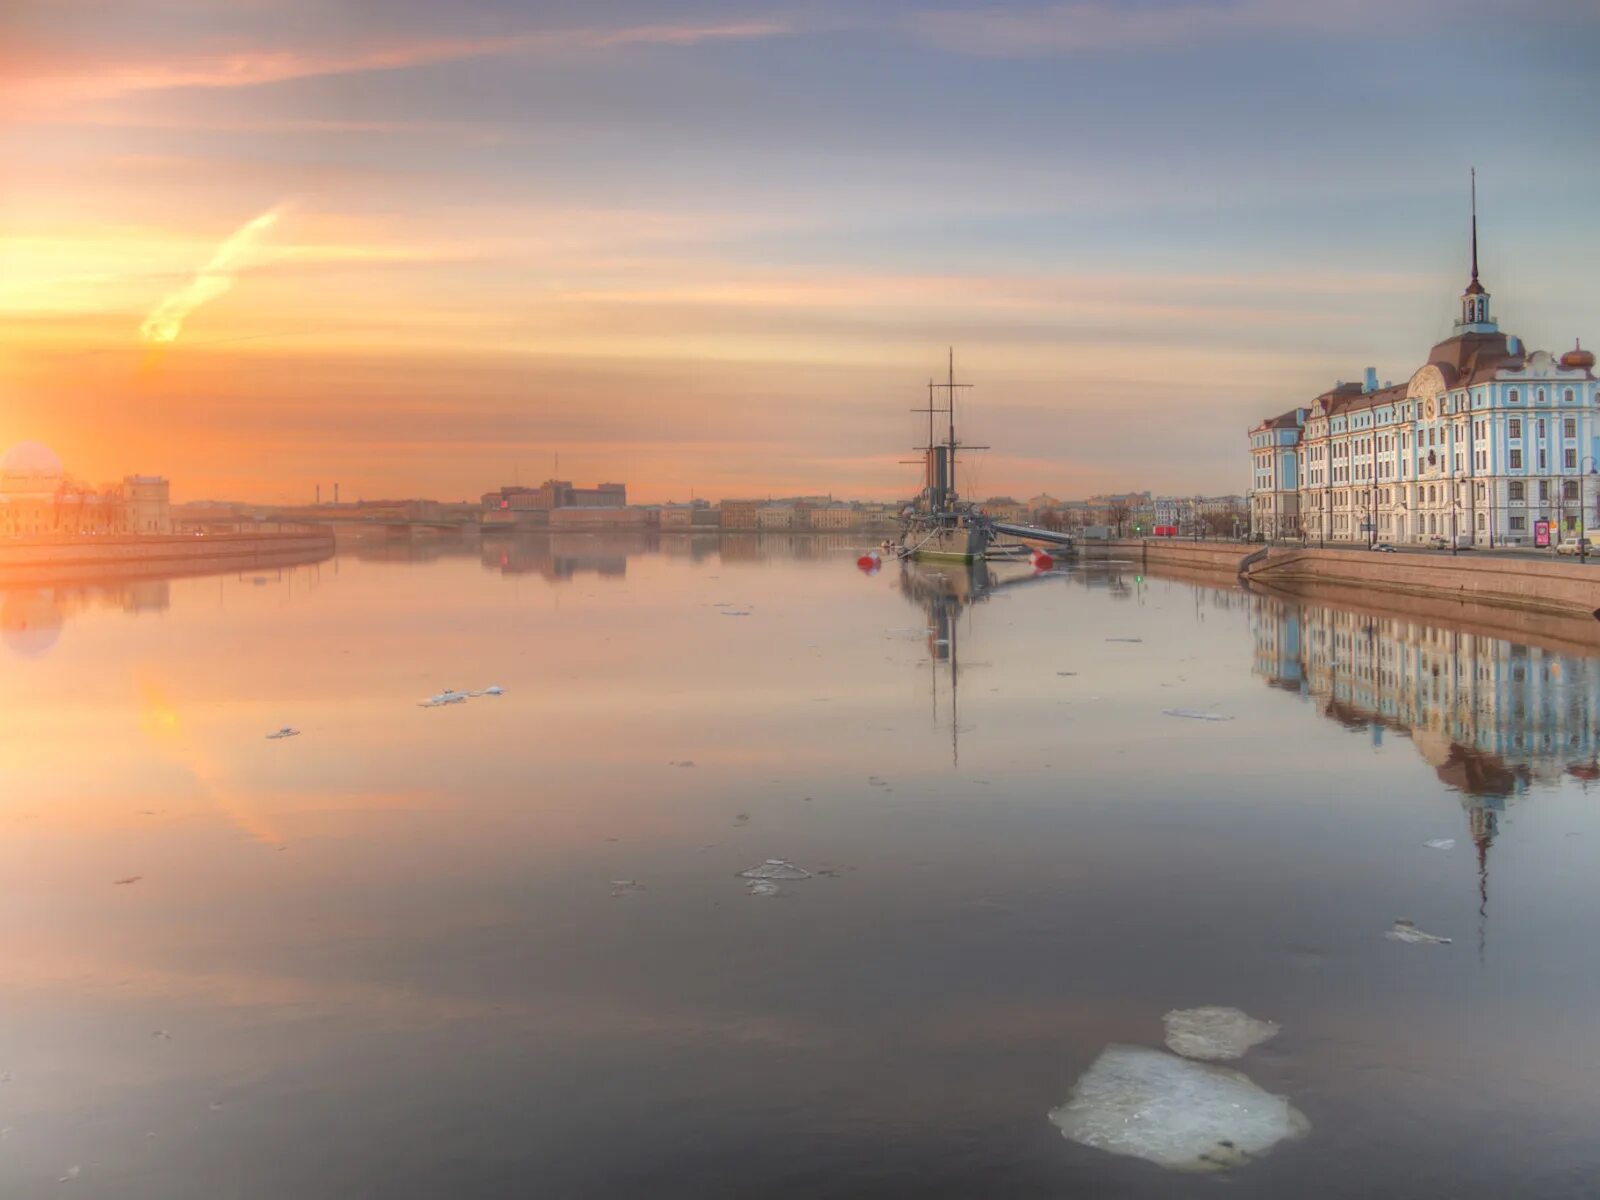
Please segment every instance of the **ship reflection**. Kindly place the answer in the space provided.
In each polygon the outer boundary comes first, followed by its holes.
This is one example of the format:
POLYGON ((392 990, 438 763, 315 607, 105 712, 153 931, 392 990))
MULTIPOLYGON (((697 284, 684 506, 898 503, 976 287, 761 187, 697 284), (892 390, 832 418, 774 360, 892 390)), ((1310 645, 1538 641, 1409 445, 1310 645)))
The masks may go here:
POLYGON ((963 611, 1005 590, 1046 581, 1064 582, 1066 575, 1034 570, 1024 561, 994 565, 982 560, 968 564, 935 565, 905 559, 899 560, 901 594, 923 611, 927 622, 927 641, 934 720, 939 723, 940 687, 939 666, 947 667, 947 690, 953 767, 959 765, 959 651, 960 617, 963 611))
POLYGON ((1444 627, 1412 614, 1377 614, 1335 604, 1253 594, 1251 616, 1255 647, 1255 672, 1271 686, 1300 695, 1326 717, 1351 730, 1367 732, 1376 747, 1389 734, 1404 737, 1462 802, 1468 836, 1476 848, 1480 902, 1479 948, 1482 953, 1488 911, 1488 856, 1506 808, 1536 788, 1552 788, 1571 778, 1586 789, 1599 775, 1600 658, 1566 648, 1509 640, 1481 627, 1444 627))

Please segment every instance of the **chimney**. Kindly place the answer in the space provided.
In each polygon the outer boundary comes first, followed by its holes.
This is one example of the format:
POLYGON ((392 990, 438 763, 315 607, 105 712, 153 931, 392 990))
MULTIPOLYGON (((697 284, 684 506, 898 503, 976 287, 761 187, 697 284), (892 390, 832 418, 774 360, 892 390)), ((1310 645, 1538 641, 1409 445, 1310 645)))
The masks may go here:
POLYGON ((1378 386, 1377 373, 1375 367, 1367 367, 1365 371, 1365 376, 1363 388, 1363 393, 1370 393, 1377 390, 1378 386))
POLYGON ((333 486, 333 503, 336 507, 340 502, 339 497, 339 485, 336 481, 333 486))
POLYGON ((321 491, 320 482, 316 486, 316 496, 315 503, 320 506, 321 502, 321 491))

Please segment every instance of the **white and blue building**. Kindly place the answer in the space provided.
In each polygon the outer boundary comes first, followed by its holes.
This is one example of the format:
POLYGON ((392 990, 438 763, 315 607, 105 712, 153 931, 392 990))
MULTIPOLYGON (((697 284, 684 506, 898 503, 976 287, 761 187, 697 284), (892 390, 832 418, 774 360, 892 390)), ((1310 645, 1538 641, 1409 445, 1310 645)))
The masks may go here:
POLYGON ((1440 537, 1471 546, 1532 545, 1542 524, 1551 542, 1600 530, 1600 385, 1594 377, 1595 356, 1579 344, 1559 357, 1501 331, 1491 312, 1490 295, 1479 280, 1474 214, 1471 276, 1452 335, 1432 348, 1425 363, 1402 384, 1378 384, 1376 371, 1368 367, 1363 382, 1339 383, 1303 407, 1264 421, 1249 432, 1252 472, 1250 507, 1253 533, 1330 542, 1427 542, 1440 537))

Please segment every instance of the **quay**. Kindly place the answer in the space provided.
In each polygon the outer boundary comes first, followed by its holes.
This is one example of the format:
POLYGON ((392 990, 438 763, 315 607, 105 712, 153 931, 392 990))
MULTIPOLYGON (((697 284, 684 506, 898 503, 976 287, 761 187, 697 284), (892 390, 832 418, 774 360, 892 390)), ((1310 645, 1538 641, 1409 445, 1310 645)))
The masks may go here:
POLYGON ((1600 608, 1600 567, 1572 560, 1531 558, 1476 551, 1453 556, 1447 552, 1387 554, 1357 549, 1336 549, 1274 544, 1259 546, 1234 542, 1143 539, 1079 543, 1080 558, 1087 562, 1112 559, 1129 561, 1144 567, 1168 567, 1231 574, 1247 586, 1262 585, 1293 592, 1310 587, 1332 585, 1386 593, 1553 614, 1594 616, 1600 608))

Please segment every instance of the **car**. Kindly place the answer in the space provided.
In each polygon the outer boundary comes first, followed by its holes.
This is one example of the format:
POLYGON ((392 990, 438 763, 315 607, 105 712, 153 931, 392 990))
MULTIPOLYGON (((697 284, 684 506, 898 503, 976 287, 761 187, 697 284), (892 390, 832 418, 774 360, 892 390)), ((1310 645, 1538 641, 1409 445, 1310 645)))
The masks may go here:
POLYGON ((1450 548, 1450 543, 1449 539, 1441 535, 1435 535, 1428 538, 1427 543, 1428 547, 1432 549, 1441 550, 1450 548))
POLYGON ((1593 547, 1589 538, 1567 537, 1556 546, 1556 554, 1570 556, 1582 556, 1593 552, 1593 547))
POLYGON ((1396 549, 1392 544, 1385 542, 1376 542, 1369 548, 1375 552, 1392 553, 1397 553, 1396 549))

